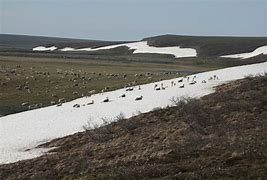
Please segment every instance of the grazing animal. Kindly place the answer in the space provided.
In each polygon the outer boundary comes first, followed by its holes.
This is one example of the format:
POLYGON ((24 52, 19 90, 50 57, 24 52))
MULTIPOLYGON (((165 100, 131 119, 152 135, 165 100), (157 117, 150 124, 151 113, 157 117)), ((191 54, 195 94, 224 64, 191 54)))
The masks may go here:
POLYGON ((125 90, 127 91, 133 91, 135 89, 132 87, 130 87, 125 90))
POLYGON ((94 104, 94 100, 90 101, 92 102, 87 103, 87 105, 91 105, 94 104))
POLYGON ((196 84, 196 81, 193 81, 189 83, 189 85, 193 85, 196 84))
POLYGON ((25 102, 20 105, 25 106, 26 106, 30 103, 27 102, 25 102))
POLYGON ((134 88, 132 87, 130 87, 125 90, 127 91, 133 91, 134 88))
POLYGON ((75 104, 74 106, 73 104, 73 107, 78 108, 81 106, 79 104, 75 104))
POLYGON ((179 82, 183 82, 183 78, 182 78, 177 81, 179 82))
POLYGON ((155 89, 156 91, 160 90, 160 87, 158 87, 155 89))
POLYGON ((56 105, 57 107, 62 106, 62 103, 63 102, 59 103, 56 105))
POLYGON ((122 98, 126 97, 125 93, 124 95, 123 93, 120 97, 122 98))
POLYGON ((107 97, 102 101, 105 102, 109 102, 110 101, 108 97, 107 97))
POLYGON ((203 80, 202 83, 206 83, 206 80, 203 80))
POLYGON ((92 90, 88 92, 90 93, 88 94, 93 94, 97 91, 94 90, 92 90))
POLYGON ((154 86, 154 91, 156 89, 158 85, 156 83, 154 86))
POLYGON ((58 101, 58 103, 61 103, 66 102, 65 98, 60 98, 58 101))
POLYGON ((135 100, 136 101, 142 100, 143 96, 139 96, 141 97, 136 97, 135 100))
POLYGON ((185 87, 184 83, 183 85, 179 86, 179 88, 184 88, 185 87))
POLYGON ((141 90, 141 86, 139 84, 138 89, 139 90, 141 90))
POLYGON ((35 105, 29 105, 28 108, 29 110, 34 109, 35 105))

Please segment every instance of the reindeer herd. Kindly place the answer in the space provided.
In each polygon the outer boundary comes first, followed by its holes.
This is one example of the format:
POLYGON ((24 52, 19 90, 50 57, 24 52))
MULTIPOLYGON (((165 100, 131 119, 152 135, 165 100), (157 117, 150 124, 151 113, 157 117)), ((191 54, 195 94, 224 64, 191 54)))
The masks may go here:
MULTIPOLYGON (((3 67, 0 68, 0 73, 4 75, 4 78, 0 78, 0 85, 3 87, 7 87, 8 84, 11 84, 11 78, 19 79, 18 83, 15 87, 15 91, 22 91, 27 94, 31 94, 35 93, 36 96, 42 96, 51 97, 50 105, 55 105, 59 107, 68 100, 63 97, 59 97, 62 96, 56 93, 62 90, 62 94, 66 92, 66 88, 68 89, 77 89, 77 91, 73 91, 72 94, 73 96, 82 97, 89 97, 94 94, 99 93, 103 95, 105 92, 110 91, 110 87, 104 87, 101 91, 92 90, 88 91, 86 85, 94 80, 94 82, 100 80, 103 78, 110 79, 114 78, 119 80, 123 79, 127 79, 129 75, 125 74, 105 73, 88 72, 84 72, 80 70, 73 70, 75 69, 66 70, 56 69, 55 73, 50 71, 52 70, 44 66, 32 66, 28 69, 27 69, 21 65, 17 65, 13 68, 3 67), (49 84, 39 91, 41 92, 36 92, 36 87, 33 87, 35 82, 41 82, 39 81, 49 84), (61 83, 67 81, 69 82, 67 87, 61 89, 61 83), (55 79, 55 74, 58 79, 55 79)), ((196 76, 185 76, 176 80, 166 81, 171 84, 161 82, 164 79, 160 79, 160 81, 154 83, 154 90, 159 91, 174 87, 184 88, 186 83, 189 85, 193 85, 197 83, 196 76)), ((141 73, 133 75, 134 80, 124 86, 126 92, 120 95, 119 98, 125 98, 130 91, 141 90, 141 85, 138 85, 138 79, 142 77, 146 77, 148 81, 152 82, 153 73, 148 72, 146 73, 141 73)), ((28 109, 33 109, 38 108, 43 106, 43 103, 30 104, 27 102, 22 102, 20 106, 28 107, 28 109)), ((215 75, 206 80, 202 80, 201 83, 206 83, 211 80, 219 80, 218 76, 215 75)), ((132 99, 135 101, 140 101, 144 98, 142 95, 132 99)), ((109 97, 105 97, 102 101, 102 103, 107 103, 111 101, 109 97)), ((92 101, 82 105, 83 106, 96 104, 95 103, 94 99, 92 101)), ((78 108, 82 106, 78 104, 74 104, 73 107, 78 108)), ((173 72, 164 72, 164 74, 170 74, 173 72)))
MULTIPOLYGON (((179 86, 179 88, 184 88, 185 86, 186 81, 188 85, 193 85, 197 84, 197 79, 196 81, 197 76, 195 74, 190 80, 190 76, 182 77, 175 81, 176 80, 171 80, 169 86, 168 85, 167 83, 165 86, 163 82, 154 83, 154 90, 156 91, 165 90, 165 89, 170 87, 171 88, 177 86, 179 86)), ((133 86, 125 88, 126 93, 128 91, 141 90, 141 86, 140 85, 138 86, 133 86)), ((216 75, 212 75, 208 80, 208 81, 215 80, 219 80, 219 77, 216 75)), ((105 97, 102 101, 102 103, 106 103, 111 101, 110 100, 109 97, 105 97)), ((142 94, 141 96, 138 96, 133 100, 137 101, 141 101, 143 98, 142 94)), ((127 96, 126 95, 125 93, 121 95, 120 94, 119 98, 123 98, 127 96)), ((94 100, 90 101, 92 102, 87 103, 87 105, 91 105, 94 104, 94 100)), ((81 106, 78 104, 74 104, 73 107, 78 108, 81 106)), ((202 80, 201 83, 207 83, 207 80, 202 80)), ((104 94, 102 93, 101 93, 102 95, 104 94)), ((86 104, 82 105, 85 106, 85 105, 86 104)))
MULTIPOLYGON (((116 73, 109 73, 103 72, 99 73, 90 71, 88 72, 77 69, 69 68, 71 69, 64 68, 64 69, 40 65, 19 65, 13 64, 11 65, 0 65, 0 87, 2 95, 7 92, 10 96, 14 91, 14 94, 18 94, 18 100, 21 96, 20 106, 29 109, 34 109, 49 105, 61 106, 63 103, 72 98, 81 97, 87 97, 97 93, 103 94, 106 92, 111 90, 111 88, 107 86, 99 90, 99 86, 91 85, 99 82, 112 80, 121 82, 128 81, 123 87, 127 87, 125 91, 133 91, 135 86, 140 91, 141 87, 136 85, 142 81, 147 83, 153 81, 157 76, 161 77, 166 75, 173 76, 174 72, 159 72, 155 73, 147 72, 141 72, 136 74, 116 73), (37 99, 35 103, 28 101, 28 97, 32 99, 37 99), (38 103, 38 101, 43 101, 43 103, 38 103), (92 89, 88 90, 90 87, 94 87, 92 89)), ((123 94, 121 98, 126 97, 123 94)), ((92 101, 89 105, 94 104, 92 101)), ((143 98, 137 98, 138 100, 143 98)))

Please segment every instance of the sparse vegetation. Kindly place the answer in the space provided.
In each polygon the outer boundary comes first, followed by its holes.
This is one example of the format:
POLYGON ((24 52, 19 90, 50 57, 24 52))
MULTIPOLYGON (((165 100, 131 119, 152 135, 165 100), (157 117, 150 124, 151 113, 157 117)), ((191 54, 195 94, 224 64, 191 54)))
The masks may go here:
POLYGON ((63 52, 59 51, 47 52, 32 52, 32 48, 40 45, 47 46, 55 45, 60 48, 70 46, 74 48, 91 47, 96 47, 121 43, 123 42, 92 41, 86 40, 23 36, 0 35, 0 114, 5 115, 42 107, 50 105, 59 105, 63 103, 58 101, 64 97, 64 101, 69 101, 80 97, 98 93, 107 88, 112 90, 124 87, 136 81, 135 85, 166 79, 173 78, 181 75, 234 66, 266 61, 266 56, 263 55, 245 60, 233 59, 226 59, 218 58, 219 55, 251 51, 260 46, 267 44, 266 38, 243 38, 221 37, 202 37, 176 36, 170 35, 148 38, 145 39, 153 46, 170 46, 179 45, 183 47, 197 48, 199 56, 191 58, 183 58, 175 59, 172 55, 156 54, 134 54, 126 47, 120 47, 113 49, 94 52, 63 52), (153 74, 148 76, 147 73, 153 74))
POLYGON ((267 37, 222 37, 200 36, 190 36, 170 35, 164 35, 160 36, 151 37, 143 39, 148 41, 149 45, 159 47, 173 46, 177 46, 193 48, 197 49, 198 55, 202 57, 219 56, 230 54, 235 54, 239 53, 250 52, 261 46, 267 45, 267 37))
POLYGON ((85 60, 81 61, 77 60, 69 60, 34 58, 12 57, 0 57, 0 114, 5 115, 18 112, 41 107, 63 103, 83 96, 89 96, 92 94, 101 92, 102 90, 109 91, 131 85, 135 85, 157 81, 161 79, 167 79, 177 77, 183 75, 183 73, 179 74, 175 73, 180 69, 190 69, 195 71, 197 67, 173 65, 146 64, 113 62, 106 61, 106 62, 101 61, 85 60))
POLYGON ((160 109, 133 117, 129 119, 125 119, 123 114, 118 115, 115 122, 105 125, 113 131, 107 131, 105 126, 79 133, 43 144, 41 147, 58 147, 53 154, 46 155, 33 159, 0 166, 0 176, 6 179, 23 179, 27 178, 42 179, 165 179, 261 179, 267 178, 266 127, 266 94, 267 76, 252 78, 248 78, 219 86, 217 92, 199 99, 173 99, 177 106, 160 109), (127 130, 134 125, 130 131, 127 130))

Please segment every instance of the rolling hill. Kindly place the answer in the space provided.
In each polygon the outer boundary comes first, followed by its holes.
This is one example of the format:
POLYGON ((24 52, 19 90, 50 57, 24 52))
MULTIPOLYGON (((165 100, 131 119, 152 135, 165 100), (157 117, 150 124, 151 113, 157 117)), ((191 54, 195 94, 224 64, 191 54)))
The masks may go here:
POLYGON ((169 35, 165 35, 161 36, 149 37, 142 40, 148 41, 149 46, 161 47, 172 46, 177 46, 194 48, 198 51, 198 56, 221 56, 227 54, 234 54, 246 52, 250 52, 261 46, 267 45, 267 37, 230 37, 196 36, 189 36, 169 35))
POLYGON ((18 50, 21 51, 25 50, 28 51, 33 49, 34 47, 42 45, 43 46, 56 46, 61 48, 68 47, 82 48, 85 47, 92 47, 92 48, 110 45, 123 43, 125 42, 118 41, 118 42, 94 40, 75 39, 65 38, 47 37, 37 36, 19 35, 1 34, 0 35, 0 51, 12 50, 14 51, 18 50))
POLYGON ((217 92, 204 97, 200 100, 190 99, 187 103, 181 102, 177 104, 178 106, 159 109, 127 119, 118 116, 118 121, 102 127, 54 140, 40 147, 58 147, 49 154, 37 158, 4 165, 0 165, 0 176, 4 179, 127 179, 264 179, 266 175, 266 102, 265 93, 267 76, 253 78, 247 78, 217 87, 217 92))
MULTIPOLYGON (((157 47, 170 47, 179 46, 182 48, 191 48, 196 49, 198 57, 217 57, 225 55, 242 53, 251 52, 260 47, 267 45, 267 37, 226 37, 204 36, 191 36, 169 35, 160 35, 162 36, 148 37, 141 40, 142 41, 147 41, 148 46, 157 47)), ((75 49, 84 48, 96 48, 108 46, 113 45, 117 45, 121 44, 123 46, 114 46, 117 48, 109 49, 105 49, 98 52, 72 52, 72 54, 80 54, 103 55, 109 54, 110 55, 130 54, 133 52, 131 50, 123 48, 124 44, 129 42, 123 41, 103 41, 95 40, 77 39, 61 38, 34 36, 16 35, 0 34, 0 51, 29 51, 31 52, 34 47, 42 46, 46 47, 55 46, 59 49, 70 47, 75 49)), ((59 53, 57 49, 54 53, 59 53)), ((61 53, 65 53, 67 52, 59 52, 61 53)))

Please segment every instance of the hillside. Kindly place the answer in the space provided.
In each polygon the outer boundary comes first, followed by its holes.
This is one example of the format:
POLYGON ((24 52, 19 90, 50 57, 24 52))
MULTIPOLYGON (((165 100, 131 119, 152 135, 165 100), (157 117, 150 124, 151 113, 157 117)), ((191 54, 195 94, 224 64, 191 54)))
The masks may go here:
POLYGON ((116 42, 108 41, 90 40, 80 39, 60 38, 51 37, 33 36, 22 35, 18 35, 0 34, 0 51, 24 51, 31 51, 34 47, 42 45, 43 46, 56 46, 60 48, 69 47, 81 48, 86 47, 92 47, 92 48, 110 45, 124 43, 121 41, 116 42))
POLYGON ((250 52, 261 46, 267 45, 267 37, 230 37, 196 36, 190 36, 170 35, 165 35, 161 36, 158 36, 142 39, 147 41, 150 46, 162 47, 171 46, 177 46, 194 48, 198 51, 198 56, 205 56, 203 57, 212 56, 220 56, 228 54, 234 54, 246 52, 250 52))
POLYGON ((129 119, 124 119, 123 115, 117 117, 117 121, 103 127, 79 133, 44 144, 42 147, 57 147, 51 154, 42 156, 38 158, 0 166, 0 176, 4 179, 64 179, 123 179, 160 178, 171 179, 175 178, 184 179, 213 179, 217 178, 240 179, 264 179, 267 175, 266 135, 267 130, 266 113, 266 97, 267 79, 266 75, 261 77, 243 79, 219 86, 216 92, 204 97, 200 100, 188 99, 181 101, 173 101, 178 106, 161 109, 155 109, 154 111, 136 116, 129 119))
MULTIPOLYGON (((147 41, 149 46, 156 47, 170 47, 179 46, 183 48, 191 48, 196 49, 198 57, 217 57, 230 54, 235 54, 240 53, 249 52, 253 51, 259 47, 267 45, 267 37, 230 37, 196 36, 165 35, 160 35, 162 36, 148 37, 141 40, 143 41, 147 41)), ((127 43, 126 41, 100 41, 96 40, 74 39, 63 38, 43 37, 34 36, 16 35, 10 35, 0 34, 0 52, 26 52, 30 53, 34 47, 43 46, 48 47, 55 46, 59 49, 70 47, 75 49, 86 48, 94 48, 103 47, 111 45, 116 45, 120 44, 127 43)), ((107 49, 95 52, 61 52, 57 50, 53 52, 46 52, 45 54, 41 53, 41 55, 53 54, 58 56, 63 54, 66 55, 72 54, 76 55, 85 55, 83 54, 92 55, 95 57, 103 55, 107 55, 111 56, 118 55, 125 55, 130 56, 133 52, 122 46, 117 48, 111 49, 107 49)), ((174 58, 172 56, 168 58, 174 58)))

